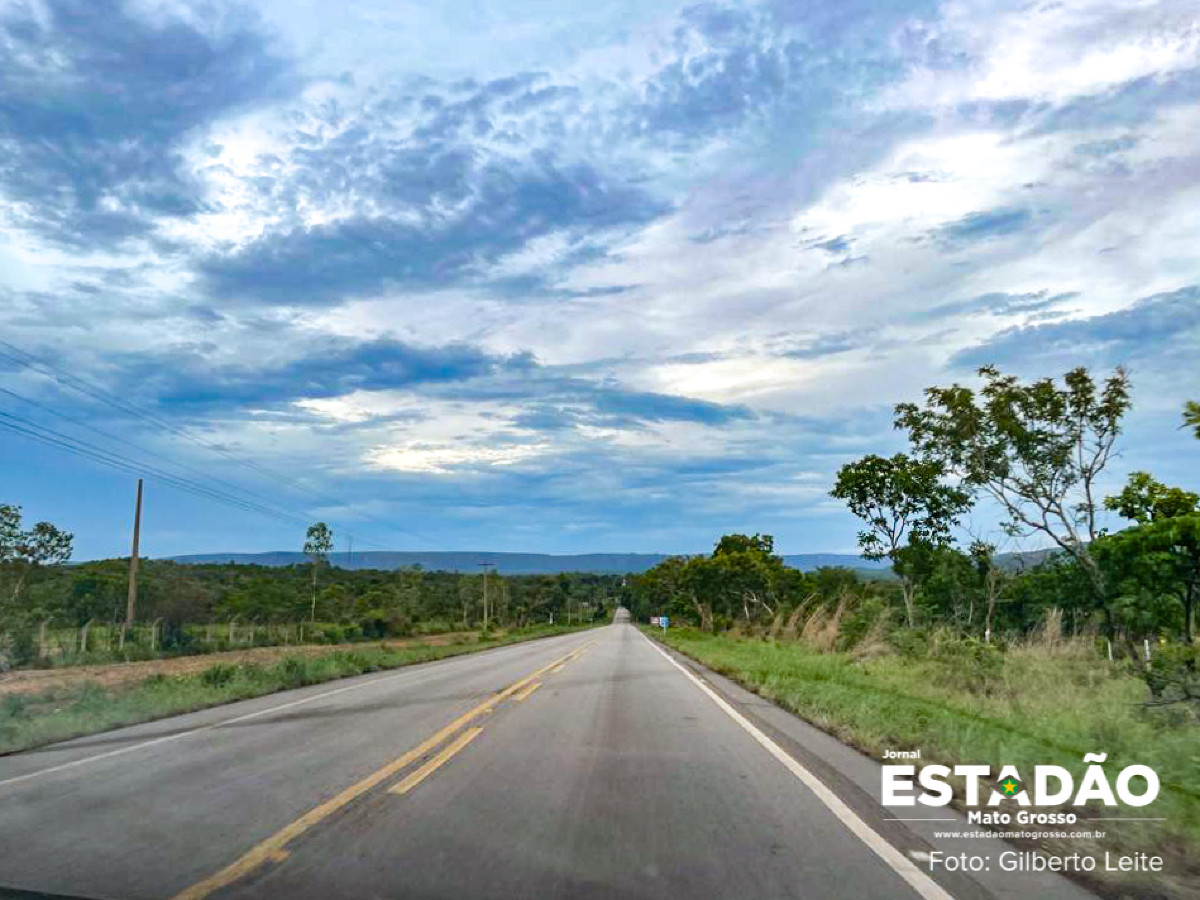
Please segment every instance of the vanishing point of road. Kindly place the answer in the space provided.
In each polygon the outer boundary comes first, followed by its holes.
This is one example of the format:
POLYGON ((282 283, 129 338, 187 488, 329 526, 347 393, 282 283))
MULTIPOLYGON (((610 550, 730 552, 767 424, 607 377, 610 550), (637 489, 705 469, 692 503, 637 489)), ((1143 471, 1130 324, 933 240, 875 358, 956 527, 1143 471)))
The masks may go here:
MULTIPOLYGON (((964 878, 932 880, 919 860, 920 838, 889 818, 866 791, 828 764, 829 755, 853 754, 828 738, 818 754, 789 737, 785 713, 659 648, 630 624, 618 624, 250 700, 0 758, 0 897, 136 900, 395 898, 819 898, 963 900, 996 896, 964 878)), ((1063 898, 1087 896, 1058 880, 1052 886, 1063 898)))

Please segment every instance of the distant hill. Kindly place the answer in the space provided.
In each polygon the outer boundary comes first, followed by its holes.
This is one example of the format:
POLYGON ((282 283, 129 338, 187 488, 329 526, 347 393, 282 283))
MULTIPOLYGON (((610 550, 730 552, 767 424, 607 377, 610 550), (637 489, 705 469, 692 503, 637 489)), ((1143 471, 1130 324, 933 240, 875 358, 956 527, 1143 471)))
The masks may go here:
MULTIPOLYGON (((350 555, 340 552, 333 554, 330 561, 336 566, 355 569, 396 569, 418 565, 430 571, 479 572, 482 563, 494 564, 496 572, 503 574, 556 574, 560 572, 587 572, 601 574, 631 574, 643 572, 667 558, 667 554, 548 554, 469 551, 451 552, 363 551, 350 555)), ((226 563, 286 566, 307 562, 303 553, 291 551, 275 551, 262 553, 212 553, 175 556, 167 559, 184 564, 226 563)), ((783 556, 784 564, 806 571, 829 566, 839 566, 882 573, 889 565, 885 562, 874 562, 855 555, 815 553, 783 556)))

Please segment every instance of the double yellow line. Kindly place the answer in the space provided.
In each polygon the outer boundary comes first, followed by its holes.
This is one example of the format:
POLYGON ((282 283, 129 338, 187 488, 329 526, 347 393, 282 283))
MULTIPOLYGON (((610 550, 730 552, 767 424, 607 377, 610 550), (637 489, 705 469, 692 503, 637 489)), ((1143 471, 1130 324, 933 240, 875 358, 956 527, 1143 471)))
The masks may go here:
MULTIPOLYGON (((232 864, 175 895, 171 900, 202 900, 216 891, 241 879, 268 862, 280 862, 288 857, 286 845, 341 809, 437 748, 457 732, 514 695, 521 693, 517 700, 524 700, 538 685, 531 685, 542 675, 556 671, 586 651, 595 641, 593 640, 531 673, 462 715, 420 744, 313 809, 252 848, 232 864)), ((482 729, 473 728, 466 731, 440 753, 391 788, 392 793, 403 794, 408 792, 475 738, 482 729)))

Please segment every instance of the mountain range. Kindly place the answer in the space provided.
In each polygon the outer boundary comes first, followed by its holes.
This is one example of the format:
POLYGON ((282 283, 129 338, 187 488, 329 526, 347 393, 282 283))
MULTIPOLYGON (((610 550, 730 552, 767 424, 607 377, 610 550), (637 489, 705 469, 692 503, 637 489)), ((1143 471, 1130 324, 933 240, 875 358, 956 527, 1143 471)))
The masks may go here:
MULTIPOLYGON (((556 574, 562 572, 587 572, 601 574, 633 574, 643 572, 667 558, 667 554, 624 553, 553 554, 469 551, 432 552, 412 551, 363 551, 353 553, 337 552, 330 557, 331 563, 342 568, 359 569, 396 569, 418 565, 425 569, 437 571, 479 572, 484 564, 491 564, 499 574, 556 574)), ((225 563, 285 566, 307 562, 303 553, 292 551, 274 551, 259 553, 205 553, 168 557, 173 561, 186 564, 225 563)), ((839 566, 881 573, 890 567, 886 561, 876 562, 851 554, 814 553, 782 556, 785 564, 808 572, 820 567, 839 566)))

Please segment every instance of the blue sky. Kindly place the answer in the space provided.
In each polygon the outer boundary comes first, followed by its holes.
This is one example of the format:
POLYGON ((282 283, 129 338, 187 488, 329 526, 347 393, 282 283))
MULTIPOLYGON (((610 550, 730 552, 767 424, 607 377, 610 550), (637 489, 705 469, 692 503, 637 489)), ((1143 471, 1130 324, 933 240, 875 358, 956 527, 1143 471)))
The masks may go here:
MULTIPOLYGON (((1200 397, 1200 12, 1189 1, 931 2, 768 0, 756 3, 274 1, 252 4, 90 0, 0 0, 0 339, 0 411, 287 514, 268 517, 149 481, 143 546, 148 554, 299 547, 303 522, 324 518, 363 548, 697 552, 729 530, 771 531, 783 552, 852 551, 857 524, 827 493, 837 466, 863 453, 901 450, 889 409, 933 384, 969 381, 984 362, 1032 378, 1083 365, 1131 368, 1136 408, 1110 483, 1139 467, 1196 490, 1198 444, 1177 426, 1183 401, 1200 397), (41 369, 11 347, 52 364, 41 369)), ((0 429, 0 499, 76 532, 78 557, 125 554, 134 477, 0 429)), ((986 534, 995 518, 982 508, 971 527, 986 534)))

